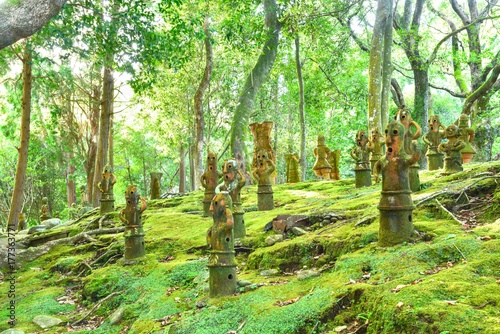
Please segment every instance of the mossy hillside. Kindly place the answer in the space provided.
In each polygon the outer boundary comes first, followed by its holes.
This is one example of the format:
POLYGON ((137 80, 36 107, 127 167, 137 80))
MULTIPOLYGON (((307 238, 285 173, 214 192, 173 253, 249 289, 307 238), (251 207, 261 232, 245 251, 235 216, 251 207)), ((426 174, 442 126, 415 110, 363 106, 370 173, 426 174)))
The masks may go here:
MULTIPOLYGON (((242 243, 253 252, 238 254, 239 278, 262 286, 234 296, 216 299, 208 299, 205 236, 212 219, 201 217, 203 192, 199 191, 174 199, 150 201, 143 216, 146 233, 146 259, 132 266, 124 266, 120 261, 101 262, 77 276, 85 267, 82 262, 92 263, 104 250, 90 243, 73 246, 60 246, 20 269, 18 288, 21 294, 30 293, 30 303, 23 304, 25 299, 20 299, 18 307, 24 314, 17 327, 31 333, 40 329, 30 321, 35 315, 49 314, 70 322, 77 320, 109 294, 116 293, 102 304, 89 318, 98 317, 96 333, 120 333, 126 326, 130 333, 158 332, 187 333, 223 333, 240 328, 237 333, 318 333, 331 331, 337 326, 368 322, 366 329, 368 333, 427 333, 432 332, 495 333, 500 331, 498 305, 499 287, 500 223, 494 223, 500 211, 482 213, 478 219, 485 224, 472 229, 465 229, 440 208, 433 198, 413 211, 415 226, 419 233, 413 242, 386 248, 377 247, 378 220, 376 206, 379 199, 379 185, 354 190, 354 179, 337 182, 316 181, 274 186, 276 210, 256 212, 256 186, 245 187, 242 193, 248 236, 242 243), (340 213, 347 218, 323 227, 318 225, 306 235, 298 237, 289 236, 287 240, 270 247, 263 247, 264 226, 278 214, 316 214, 322 212, 340 213), (321 268, 321 276, 299 281, 292 271, 303 266, 321 268), (59 304, 57 300, 67 294, 66 287, 74 291, 73 299, 85 308, 76 310, 75 305, 59 304), (119 307, 125 308, 123 319, 113 327, 107 319, 119 307), (270 277, 260 275, 261 269, 279 268, 285 273, 270 277), (28 308, 31 302, 36 303, 41 297, 49 306, 42 308, 28 308), (401 285, 405 286, 398 292, 390 291, 401 285), (291 301, 289 305, 279 306, 284 301, 291 301), (206 303, 206 307, 198 308, 197 304, 206 303), (362 224, 357 223, 373 216, 362 224)), ((461 180, 450 176, 436 178, 437 172, 422 172, 421 179, 425 190, 413 195, 417 202, 439 191, 459 191, 479 179, 471 176, 500 168, 499 162, 467 166, 461 180)), ((97 236, 98 243, 123 245, 123 237, 119 234, 97 236)), ((493 188, 486 178, 469 188, 479 190, 484 184, 495 204, 498 188, 493 188)), ((437 197, 442 204, 452 204, 457 196, 445 193, 437 197)), ((121 223, 113 216, 115 227, 121 223)), ((84 226, 93 218, 89 218, 80 224, 84 226)), ((80 328, 85 333, 85 322, 80 328)))

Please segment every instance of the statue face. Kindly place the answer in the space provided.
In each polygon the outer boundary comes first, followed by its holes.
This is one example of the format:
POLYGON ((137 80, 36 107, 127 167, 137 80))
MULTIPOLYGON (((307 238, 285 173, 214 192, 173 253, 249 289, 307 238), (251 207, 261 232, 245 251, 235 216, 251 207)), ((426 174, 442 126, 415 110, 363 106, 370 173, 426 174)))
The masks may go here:
POLYGON ((371 134, 372 140, 377 140, 381 135, 380 131, 378 127, 376 127, 371 130, 371 134))
POLYGON ((125 192, 125 196, 128 204, 138 203, 137 202, 137 201, 139 197, 139 193, 137 187, 134 185, 129 185, 126 190, 125 192))
POLYGON ((446 128, 446 137, 449 138, 458 137, 459 135, 459 129, 457 125, 453 124, 446 128))
POLYGON ((216 156, 213 152, 209 152, 207 156, 207 165, 215 165, 217 161, 217 157, 216 156))
POLYGON ((213 211, 213 217, 216 218, 222 218, 225 213, 226 208, 228 208, 228 197, 230 198, 227 194, 221 193, 215 195, 211 203, 211 205, 210 210, 213 211))
POLYGON ((106 165, 103 169, 102 174, 103 172, 103 176, 104 174, 109 175, 111 172, 111 167, 108 165, 106 165))
POLYGON ((401 109, 396 113, 395 120, 396 120, 400 122, 408 129, 410 125, 411 121, 411 115, 410 115, 408 110, 406 109, 401 109))
POLYGON ((321 135, 319 135, 317 140, 318 144, 318 146, 323 145, 324 145, 325 141, 325 137, 321 135))
POLYGON ((258 162, 262 165, 266 160, 267 162, 268 156, 268 152, 264 150, 260 150, 257 155, 257 158, 258 162))
POLYGON ((367 142, 367 138, 366 133, 364 130, 359 130, 356 135, 356 142, 357 146, 365 146, 366 142, 367 142))
POLYGON ((468 115, 464 114, 461 114, 459 118, 459 127, 469 127, 469 119, 468 115))
POLYGON ((439 126, 440 124, 438 116, 434 115, 432 117, 431 115, 428 121, 429 128, 430 130, 435 132, 439 130, 439 126))
POLYGON ((386 154, 390 156, 400 152, 404 146, 404 136, 405 130, 404 126, 401 122, 397 121, 391 121, 388 125, 385 131, 386 136, 385 139, 387 150, 386 154))
POLYGON ((236 173, 238 169, 236 159, 232 158, 228 160, 224 160, 223 171, 225 181, 227 181, 231 182, 235 179, 236 173))

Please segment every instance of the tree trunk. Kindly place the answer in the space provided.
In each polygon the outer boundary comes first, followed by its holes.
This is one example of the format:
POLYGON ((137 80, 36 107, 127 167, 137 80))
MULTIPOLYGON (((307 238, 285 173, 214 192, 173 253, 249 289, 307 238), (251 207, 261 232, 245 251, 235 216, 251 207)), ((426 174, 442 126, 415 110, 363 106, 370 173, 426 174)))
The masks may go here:
POLYGON ((72 163, 71 161, 74 157, 74 153, 70 152, 67 156, 67 160, 68 164, 66 171, 66 188, 67 204, 68 208, 71 208, 72 204, 77 202, 76 191, 76 186, 75 182, 73 178, 76 168, 72 163))
POLYGON ((0 2, 0 50, 14 43, 18 40, 30 36, 43 27, 51 18, 57 14, 67 0, 20 0, 14 1, 0 2))
POLYGON ((101 173, 107 162, 110 128, 110 119, 114 95, 113 94, 114 87, 113 70, 111 66, 106 66, 104 69, 102 98, 100 119, 99 124, 99 137, 98 141, 94 177, 92 187, 94 187, 92 204, 98 207, 101 194, 96 188, 101 179, 101 173))
POLYGON ((196 145, 192 144, 188 149, 189 172, 189 177, 190 191, 192 191, 197 190, 194 188, 196 181, 195 183, 194 177, 195 179, 195 175, 194 164, 195 166, 194 157, 193 159, 196 145))
POLYGON ((28 150, 30 135, 31 96, 32 84, 32 51, 28 41, 25 47, 22 61, 23 65, 23 83, 22 106, 22 111, 20 137, 20 145, 18 149, 18 159, 15 180, 8 221, 8 225, 9 231, 17 231, 18 219, 18 214, 23 211, 25 179, 28 157, 28 150))
POLYGON ((186 192, 186 168, 185 155, 186 155, 184 146, 181 142, 179 145, 179 159, 180 157, 179 166, 179 193, 182 193, 181 194, 186 192))
POLYGON ((369 129, 378 128, 383 131, 385 127, 382 122, 383 119, 387 123, 388 99, 390 91, 391 61, 392 27, 392 0, 379 0, 378 5, 375 24, 371 44, 369 69, 368 106, 368 125, 369 129))
POLYGON ((204 41, 205 51, 205 68, 202 79, 195 94, 194 99, 195 121, 195 141, 193 155, 194 168, 193 169, 193 182, 192 187, 194 191, 200 187, 200 178, 204 171, 203 169, 204 137, 204 132, 205 124, 203 106, 203 99, 210 82, 213 64, 213 53, 210 39, 211 37, 209 27, 209 17, 206 15, 204 25, 205 37, 204 41))
POLYGON ((231 149, 233 156, 238 162, 239 168, 245 173, 247 162, 247 151, 245 143, 246 135, 248 131, 249 120, 250 114, 254 107, 254 100, 257 93, 263 82, 267 79, 275 61, 278 47, 281 25, 278 20, 276 0, 264 0, 264 10, 266 18, 266 24, 268 28, 268 38, 258 59, 256 64, 247 78, 239 98, 238 104, 234 113, 231 129, 231 149))
POLYGON ((307 173, 306 146, 306 134, 305 111, 305 100, 304 85, 302 71, 302 64, 300 60, 300 41, 298 33, 295 39, 295 60, 296 64, 297 76, 299 88, 299 108, 300 130, 301 128, 300 137, 300 156, 299 163, 301 171, 301 181, 306 180, 307 173))
POLYGON ((91 99, 90 103, 91 107, 89 118, 90 133, 87 142, 88 147, 86 160, 84 164, 85 170, 86 170, 87 180, 86 184, 87 200, 89 204, 93 203, 94 188, 93 184, 95 172, 95 167, 97 151, 97 138, 99 127, 99 119, 100 107, 101 93, 99 85, 94 85, 91 99))

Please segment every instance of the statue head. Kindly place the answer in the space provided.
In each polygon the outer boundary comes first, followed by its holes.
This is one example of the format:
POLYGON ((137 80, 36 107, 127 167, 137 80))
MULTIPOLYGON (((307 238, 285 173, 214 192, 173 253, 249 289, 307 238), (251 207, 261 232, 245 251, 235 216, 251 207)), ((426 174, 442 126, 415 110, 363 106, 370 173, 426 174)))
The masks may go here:
POLYGON ((458 125, 460 127, 468 127, 470 126, 469 121, 469 116, 466 114, 462 114, 459 116, 458 125))
POLYGON ((137 204, 140 196, 137 186, 133 185, 129 185, 125 191, 125 196, 127 204, 128 205, 133 204, 137 204))
POLYGON ((403 150, 404 146, 404 135, 406 130, 403 124, 396 120, 392 120, 387 126, 385 133, 386 134, 385 138, 386 148, 387 146, 386 155, 388 156, 392 156, 396 155, 403 150))
POLYGON ((235 158, 225 159, 223 166, 224 181, 227 182, 233 182, 236 176, 236 172, 238 171, 238 166, 237 162, 235 158))
POLYGON ((325 144, 325 137, 323 135, 319 135, 317 139, 318 146, 324 146, 325 144))
POLYGON ((111 167, 109 165, 107 165, 105 166, 104 167, 102 172, 104 178, 104 176, 109 176, 111 173, 111 167))
POLYGON ((43 197, 41 201, 42 205, 47 205, 48 203, 48 198, 47 197, 43 197))
POLYGON ((439 131, 439 127, 441 123, 440 124, 439 117, 436 115, 431 115, 428 120, 428 124, 430 131, 435 131, 433 132, 439 131))
POLYGON ((372 140, 376 141, 378 138, 382 136, 382 134, 380 132, 379 127, 375 126, 377 127, 372 128, 370 132, 371 132, 371 136, 372 140))
POLYGON ((215 153, 211 152, 208 152, 207 159, 207 169, 211 170, 215 170, 216 168, 217 161, 217 157, 215 153))
POLYGON ((356 145, 359 147, 363 147, 365 146, 367 142, 367 138, 366 131, 364 130, 358 130, 356 134, 356 145))
POLYGON ((408 129, 412 120, 409 110, 405 107, 400 108, 402 109, 398 109, 394 118, 394 120, 396 120, 403 124, 406 129, 408 129))
POLYGON ((259 165, 259 166, 263 166, 263 164, 265 164, 269 158, 269 153, 265 150, 260 150, 257 155, 257 161, 259 165))
POLYGON ((221 218, 226 214, 226 209, 232 209, 232 200, 227 191, 221 191, 221 192, 215 195, 212 200, 210 207, 210 211, 213 211, 213 215, 214 219, 221 218))
POLYGON ((446 136, 448 139, 460 136, 461 132, 460 128, 456 125, 454 124, 452 124, 446 128, 446 136))
POLYGON ((18 213, 18 219, 19 221, 23 221, 24 219, 24 213, 18 213))

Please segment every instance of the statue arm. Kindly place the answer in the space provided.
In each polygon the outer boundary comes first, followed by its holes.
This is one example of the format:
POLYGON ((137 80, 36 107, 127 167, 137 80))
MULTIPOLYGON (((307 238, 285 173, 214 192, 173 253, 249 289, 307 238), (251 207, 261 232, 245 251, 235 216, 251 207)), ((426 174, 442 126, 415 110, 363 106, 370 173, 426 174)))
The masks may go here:
POLYGON ((373 168, 373 172, 375 183, 379 183, 380 181, 380 179, 379 175, 381 171, 382 167, 381 162, 381 160, 378 160, 375 164, 373 168))
POLYGON ((142 204, 140 210, 141 213, 146 210, 147 206, 146 200, 141 196, 139 196, 140 201, 141 199, 142 204))
POLYGON ((239 170, 237 170, 239 176, 240 174, 240 181, 238 182, 238 186, 241 187, 243 187, 245 185, 246 181, 244 174, 239 170))
POLYGON ((418 161, 421 155, 421 153, 419 149, 416 141, 412 141, 411 148, 413 153, 412 153, 411 157, 407 159, 408 164, 411 165, 412 165, 418 161))
POLYGON ((464 149, 466 146, 465 142, 461 140, 457 141, 453 147, 453 151, 454 150, 458 151, 464 149))
POLYGON ((440 152, 446 152, 448 151, 448 147, 447 143, 445 144, 446 143, 441 143, 440 145, 439 143, 438 150, 440 152))
POLYGON ((125 224, 128 224, 128 221, 125 216, 125 212, 124 211, 126 210, 121 210, 119 214, 119 217, 121 221, 125 224))
POLYGON ((467 128, 468 138, 469 143, 472 143, 475 137, 475 131, 471 128, 467 128))
POLYGON ((350 152, 351 157, 355 160, 357 161, 359 159, 356 151, 356 147, 354 147, 350 152))
POLYGON ((111 173, 111 178, 110 182, 111 180, 110 184, 113 185, 116 183, 116 177, 115 175, 111 173))
POLYGON ((211 227, 207 230, 206 239, 207 245, 211 246, 211 233, 212 227, 211 227))
POLYGON ((367 146, 365 147, 367 147, 367 151, 371 152, 372 151, 373 151, 375 145, 374 144, 372 140, 368 140, 367 146))
POLYGON ((253 168, 252 173, 253 178, 256 180, 260 179, 259 178, 258 172, 258 168, 253 168))
POLYGON ((411 125, 412 123, 415 127, 416 128, 416 132, 412 135, 412 139, 416 139, 420 137, 421 133, 421 129, 420 125, 416 122, 412 120, 411 125))
POLYGON ((200 183, 203 188, 206 188, 206 177, 205 173, 203 173, 200 178, 200 183))
POLYGON ((231 210, 227 209, 226 210, 227 223, 226 228, 229 229, 233 228, 234 222, 233 216, 231 210))
POLYGON ((428 138, 428 134, 425 134, 422 138, 423 142, 428 145, 430 146, 431 144, 431 142, 428 138))
POLYGON ((267 170, 268 173, 270 173, 274 172, 275 168, 275 166, 274 162, 270 159, 268 159, 267 162, 269 166, 267 170))

